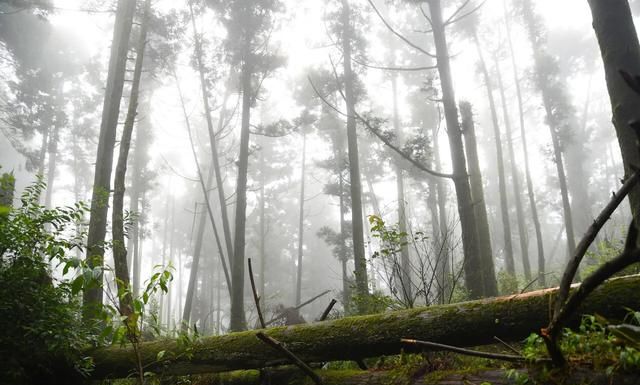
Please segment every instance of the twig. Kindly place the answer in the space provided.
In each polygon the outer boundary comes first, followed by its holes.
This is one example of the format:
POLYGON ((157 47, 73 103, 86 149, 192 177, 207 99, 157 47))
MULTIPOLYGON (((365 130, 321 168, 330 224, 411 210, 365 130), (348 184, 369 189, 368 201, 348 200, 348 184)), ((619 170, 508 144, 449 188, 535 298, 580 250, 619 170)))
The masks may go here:
POLYGON ((255 304, 259 319, 260 324, 262 329, 266 329, 266 325, 262 313, 260 305, 260 298, 257 293, 252 267, 251 258, 248 258, 248 265, 250 281, 252 289, 255 304))
POLYGON ((334 306, 337 302, 335 299, 332 299, 327 307, 324 311, 319 319, 319 321, 325 321, 328 316, 330 312, 334 306))
POLYGON ((590 226, 578 245, 563 274, 555 303, 554 314, 554 319, 556 318, 568 297, 571 284, 578 269, 579 265, 587 251, 601 229, 632 189, 640 180, 640 172, 636 169, 631 176, 627 179, 617 192, 613 194, 612 198, 595 220, 590 226))
POLYGON ((412 42, 403 35, 395 30, 385 19, 371 0, 368 0, 369 4, 380 19, 390 32, 399 38, 404 42, 411 47, 428 56, 433 58, 437 58, 437 56, 431 53, 417 45, 412 42))
POLYGON ((266 344, 279 351, 289 358, 293 364, 300 368, 300 369, 318 385, 322 385, 322 381, 320 377, 305 363, 285 347, 282 343, 278 341, 273 338, 266 335, 262 332, 258 332, 255 336, 266 344))
POLYGON ((496 336, 494 336, 494 339, 513 352, 518 355, 521 355, 521 352, 514 348, 514 347, 503 340, 496 336))
MULTIPOLYGON (((413 345, 419 345, 453 352, 465 355, 484 358, 501 360, 511 362, 523 362, 528 360, 520 355, 509 355, 485 352, 472 350, 436 343, 411 339, 401 339, 402 343, 413 345)), ((537 362, 544 362, 549 360, 543 359, 537 362)))
MULTIPOLYGON (((378 138, 388 147, 417 168, 433 176, 451 179, 455 179, 455 175, 442 173, 433 170, 427 167, 407 154, 385 137, 365 119, 355 111, 354 112, 355 117, 364 124, 366 128, 378 138)), ((329 102, 318 90, 309 76, 308 80, 314 91, 317 95, 327 106, 343 116, 348 117, 348 115, 329 102)), ((344 96, 341 89, 339 89, 340 93, 344 96)))
MULTIPOLYGON (((331 290, 327 290, 325 291, 293 308, 296 310, 298 310, 303 307, 313 302, 319 298, 331 292, 331 290)), ((266 323, 265 325, 268 326, 277 321, 285 317, 286 317, 286 313, 281 313, 266 323)))

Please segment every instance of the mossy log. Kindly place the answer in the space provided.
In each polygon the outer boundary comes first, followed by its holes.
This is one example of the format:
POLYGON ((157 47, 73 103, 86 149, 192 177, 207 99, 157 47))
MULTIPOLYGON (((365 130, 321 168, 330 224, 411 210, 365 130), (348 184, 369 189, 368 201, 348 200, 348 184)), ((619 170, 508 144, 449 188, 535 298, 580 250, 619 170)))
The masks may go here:
MULTIPOLYGON (((322 379, 323 385, 408 385, 412 384, 431 385, 466 385, 471 384, 516 385, 524 383, 541 385, 574 385, 578 384, 601 385, 637 385, 640 380, 640 374, 634 373, 616 373, 609 376, 602 371, 597 371, 591 368, 581 367, 572 368, 565 371, 545 372, 535 369, 522 369, 508 370, 500 368, 477 368, 461 370, 427 371, 425 367, 401 367, 392 370, 372 371, 350 370, 316 370, 317 375, 322 379)), ((225 373, 192 376, 188 379, 192 385, 314 385, 313 381, 298 370, 250 370, 225 373)), ((170 379, 166 384, 175 383, 170 379)))
MULTIPOLYGON (((322 362, 342 360, 354 360, 376 356, 397 354, 403 348, 400 338, 412 338, 462 347, 476 346, 494 343, 494 335, 506 341, 520 340, 548 325, 550 309, 557 289, 547 289, 528 293, 447 305, 436 306, 364 316, 351 317, 317 323, 267 329, 266 334, 286 344, 287 348, 305 362, 322 362)), ((220 372, 242 369, 253 369, 285 364, 285 360, 256 337, 256 331, 247 331, 227 335, 202 338, 193 345, 186 347, 173 340, 158 340, 141 344, 140 351, 145 370, 174 375, 220 372)), ((640 308, 640 275, 609 280, 591 294, 580 308, 577 314, 599 314, 612 318, 622 318, 627 312, 626 308, 640 308)), ((96 349, 89 353, 95 361, 94 379, 127 377, 135 366, 135 354, 130 346, 96 349)), ((578 315, 571 322, 578 319, 578 315)))

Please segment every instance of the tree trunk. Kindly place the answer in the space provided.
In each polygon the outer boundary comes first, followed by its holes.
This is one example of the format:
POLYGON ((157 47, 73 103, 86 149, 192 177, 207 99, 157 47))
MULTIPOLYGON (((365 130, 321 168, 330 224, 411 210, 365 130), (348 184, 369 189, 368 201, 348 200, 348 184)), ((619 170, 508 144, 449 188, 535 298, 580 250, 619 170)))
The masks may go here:
MULTIPOLYGON (((200 80, 202 96, 207 126, 212 154, 212 163, 215 171, 216 183, 221 212, 222 223, 227 255, 230 261, 230 265, 233 266, 233 246, 227 211, 225 191, 223 183, 215 134, 211 117, 211 111, 208 99, 208 89, 204 71, 204 66, 202 60, 202 51, 201 42, 198 36, 192 4, 189 2, 190 13, 194 35, 196 58, 200 80)), ((223 99, 223 104, 221 107, 219 125, 222 129, 224 118, 224 113, 228 95, 228 90, 225 89, 225 95, 223 99)))
POLYGON ((246 329, 246 323, 244 309, 245 234, 246 220, 246 203, 248 162, 249 158, 250 120, 252 93, 252 76, 253 70, 248 58, 245 59, 242 69, 241 81, 243 98, 242 103, 242 111, 240 145, 236 191, 235 233, 234 254, 232 266, 232 282, 233 286, 231 300, 230 331, 238 331, 246 329))
MULTIPOLYGON (((196 240, 193 251, 193 256, 185 301, 182 316, 182 327, 184 331, 190 325, 192 308, 196 290, 196 286, 198 278, 198 273, 200 262, 200 256, 202 251, 206 221, 206 215, 202 215, 197 227, 196 240)), ((205 194, 209 192, 212 188, 214 167, 211 165, 207 178, 205 194)))
POLYGON ((46 182, 47 180, 47 186, 45 194, 45 208, 52 208, 52 198, 54 186, 57 163, 59 132, 64 123, 60 118, 65 115, 63 111, 64 99, 62 85, 61 83, 57 88, 54 108, 57 110, 54 112, 55 116, 52 123, 51 131, 51 137, 48 144, 49 159, 46 182), (63 110, 58 112, 57 109, 63 110))
POLYGON ((521 188, 518 168, 516 162, 509 114, 501 72, 497 58, 496 59, 496 70, 498 83, 502 104, 506 134, 507 136, 507 144, 511 169, 513 193, 516 207, 516 211, 520 248, 525 278, 527 281, 531 281, 531 270, 528 249, 528 236, 525 223, 523 206, 520 194, 521 188))
MULTIPOLYGON (((475 346, 495 343, 494 335, 506 341, 516 341, 525 338, 548 324, 548 305, 558 289, 547 289, 528 293, 448 305, 442 305, 364 316, 352 317, 317 323, 267 329, 266 334, 285 344, 299 358, 305 362, 323 362, 341 360, 353 360, 384 355, 398 354, 401 350, 413 351, 400 342, 400 338, 409 338, 463 347, 475 346)), ((184 348, 175 340, 161 340, 140 344, 140 351, 145 370, 159 372, 166 375, 190 374, 259 368, 287 363, 256 338, 256 330, 219 336, 201 338, 188 354, 181 353, 184 348), (157 361, 157 353, 164 350, 166 359, 157 361)), ((639 308, 640 296, 636 295, 640 287, 640 276, 630 276, 609 280, 591 294, 572 320, 572 326, 577 326, 582 314, 599 314, 608 318, 624 317, 628 312, 627 308, 639 308)), ((131 346, 117 346, 88 351, 96 364, 92 375, 94 379, 127 377, 134 366, 135 357, 131 346)))
POLYGON ((265 211, 265 173, 266 171, 264 165, 264 153, 263 149, 260 153, 260 193, 259 197, 260 201, 259 222, 260 239, 259 248, 260 255, 259 282, 259 295, 262 300, 265 298, 265 284, 266 248, 265 211))
POLYGON ((460 112, 462 120, 462 129, 464 137, 468 165, 469 169, 471 190, 478 226, 479 243, 481 250, 481 256, 483 263, 483 269, 487 269, 488 273, 483 276, 485 296, 494 296, 498 295, 498 291, 494 267, 490 231, 480 167, 472 108, 471 104, 467 102, 460 102, 460 112))
MULTIPOLYGON (((567 112, 561 110, 568 107, 559 102, 559 96, 554 94, 564 90, 553 89, 547 74, 549 57, 543 49, 539 22, 536 18, 531 0, 523 0, 522 3, 525 26, 528 32, 533 52, 536 77, 536 85, 541 93, 546 115, 546 119, 550 129, 556 166, 559 180, 559 184, 561 192, 568 252, 567 257, 575 250, 574 225, 565 169, 560 138, 560 131, 567 128, 562 115, 567 112)), ((576 279, 580 280, 577 273, 576 279)))
POLYGON ((525 173, 529 203, 530 209, 535 231, 538 255, 538 281, 541 287, 546 287, 545 262, 544 245, 541 227, 535 197, 530 169, 526 131, 525 126, 524 107, 519 77, 517 64, 513 47, 511 28, 511 22, 505 0, 504 5, 505 20, 507 33, 507 38, 512 65, 515 86, 517 98, 520 124, 520 129, 524 159, 525 173))
POLYGON ((509 209, 506 186, 506 182, 503 151, 500 129, 495 101, 493 95, 493 87, 490 78, 489 72, 482 52, 480 43, 476 31, 473 36, 479 58, 481 70, 483 74, 493 125, 499 181, 499 187, 501 214, 504 238, 504 247, 505 267, 507 272, 515 277, 515 267, 509 213, 509 209))
MULTIPOLYGON (((111 179, 113 156, 121 100, 123 89, 129 40, 135 9, 135 0, 118 0, 110 57, 108 75, 105 94, 95 167, 94 182, 91 203, 89 228, 87 239, 87 262, 90 267, 103 267, 104 245, 107 224, 108 204, 111 187, 111 179)), ((103 294, 101 287, 86 289, 83 294, 84 306, 84 319, 91 319, 97 316, 97 307, 102 304, 103 294)), ((102 280, 102 274, 98 279, 102 280)))
MULTIPOLYGON (((625 177, 629 176, 633 170, 633 166, 640 165, 640 154, 636 142, 636 134, 628 123, 639 119, 638 108, 640 104, 640 95, 632 90, 624 81, 618 71, 623 70, 635 76, 640 75, 640 46, 633 18, 627 0, 588 0, 593 18, 593 26, 600 46, 613 114, 613 121, 616 131, 625 169, 625 177)), ((629 196, 633 218, 638 218, 640 211, 640 185, 636 185, 632 190, 629 196)))
MULTIPOLYGON (((446 207, 446 190, 444 182, 440 179, 430 178, 434 179, 435 189, 431 187, 430 188, 436 196, 438 217, 436 218, 439 227, 436 231, 439 239, 435 248, 438 252, 439 264, 440 268, 439 275, 439 283, 441 291, 440 295, 442 304, 448 303, 452 293, 452 280, 450 257, 450 236, 448 226, 448 219, 446 207)), ((432 128, 432 134, 434 158, 434 169, 439 172, 441 168, 440 150, 437 129, 434 125, 432 128)), ((435 243, 436 237, 433 238, 435 243)))
MULTIPOLYGON (((522 383, 522 377, 541 385, 556 385, 559 380, 551 379, 544 381, 537 380, 540 375, 536 370, 514 369, 521 375, 517 376, 510 375, 511 371, 507 369, 501 369, 479 368, 475 369, 420 371, 401 366, 392 370, 315 370, 324 385, 394 385, 417 384, 443 385, 474 384, 509 385, 517 385, 522 383)), ((263 371, 255 370, 238 371, 229 373, 196 376, 194 380, 196 385, 261 385, 265 383, 278 384, 306 384, 310 382, 306 374, 296 368, 283 368, 263 371)), ((614 385, 636 385, 640 380, 640 375, 632 373, 622 373, 608 376, 602 371, 581 367, 564 374, 562 381, 567 384, 614 385)))
MULTIPOLYGON (((400 271, 401 269, 400 280, 401 288, 400 288, 405 304, 413 304, 413 286, 411 278, 411 270, 407 236, 403 236, 402 241, 404 244, 401 248, 400 271)), ((401 234, 407 234, 407 226, 405 192, 403 174, 403 170, 399 161, 395 162, 398 220, 398 229, 401 234)), ((397 75, 393 74, 391 79, 392 83, 393 107, 393 119, 394 131, 400 143, 403 138, 398 109, 397 80, 397 75)))
MULTIPOLYGON (((112 221, 113 255, 116 281, 119 293, 131 289, 130 284, 129 269, 127 263, 127 251, 125 245, 124 222, 124 207, 125 181, 130 144, 137 113, 140 86, 146 43, 148 25, 151 9, 151 0, 145 0, 139 37, 135 50, 137 55, 135 64, 128 108, 119 149, 119 155, 116 167, 114 182, 112 221)), ((132 310, 131 305, 132 297, 128 295, 120 298, 120 311, 127 315, 132 310)))
POLYGON ((304 241, 304 209, 305 183, 306 149, 306 135, 302 127, 302 138, 303 142, 302 151, 301 174, 301 185, 299 203, 298 245, 297 266, 295 301, 296 306, 300 304, 301 299, 302 281, 302 271, 303 273, 302 265, 304 241))
POLYGON ((475 216, 466 166, 466 161, 454 91, 444 22, 442 16, 441 4, 440 0, 428 0, 437 55, 437 64, 442 90, 442 97, 452 160, 454 178, 462 236, 464 260, 465 284, 470 293, 472 298, 478 298, 485 295, 483 280, 483 269, 478 237, 477 223, 475 216))
MULTIPOLYGON (((355 112, 354 77, 351 66, 352 36, 349 0, 342 0, 342 10, 343 36, 342 40, 344 76, 344 83, 347 113, 347 137, 350 181, 353 250, 355 270, 356 290, 361 300, 368 298, 368 280, 364 246, 364 233, 362 203, 362 192, 359 162, 355 112)), ((367 310, 362 308, 358 310, 363 312, 367 310)))

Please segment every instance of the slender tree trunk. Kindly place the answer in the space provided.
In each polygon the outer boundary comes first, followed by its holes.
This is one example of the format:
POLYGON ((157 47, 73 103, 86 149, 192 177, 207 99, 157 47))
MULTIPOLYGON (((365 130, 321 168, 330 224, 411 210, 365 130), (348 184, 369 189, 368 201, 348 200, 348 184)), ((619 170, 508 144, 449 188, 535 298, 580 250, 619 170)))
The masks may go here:
MULTIPOLYGON (((637 135, 628 123, 639 119, 638 106, 640 106, 640 95, 632 90, 624 81, 619 72, 623 70, 635 76, 640 75, 640 46, 633 18, 627 0, 588 0, 593 19, 593 25, 600 47, 613 114, 613 120, 622 156, 626 177, 630 175, 634 166, 640 165, 640 154, 636 143, 637 135)), ((629 198, 633 217, 637 219, 640 213, 640 185, 636 185, 630 193, 629 198)))
MULTIPOLYGON (((48 144, 49 159, 46 182, 47 180, 47 186, 45 194, 45 207, 50 208, 52 207, 52 198, 54 187, 56 170, 57 168, 57 162, 59 135, 59 131, 63 124, 60 117, 63 116, 63 112, 56 111, 55 114, 51 129, 51 137, 48 144)), ((62 89, 62 83, 57 87, 55 104, 55 108, 63 109, 64 103, 64 99, 62 89)))
POLYGON ((509 16, 505 0, 504 4, 504 8, 508 45, 512 64, 514 81, 516 91, 520 124, 520 129, 524 159, 525 173, 529 203, 532 218, 534 225, 538 255, 538 281, 541 287, 546 287, 545 262, 544 244, 540 222, 536 203, 531 174, 528 150, 523 101, 517 64, 513 47, 511 28, 511 20, 509 16))
MULTIPOLYGON (((87 264, 91 267, 103 267, 104 245, 107 224, 108 204, 111 187, 111 179, 113 156, 120 106, 123 89, 129 40, 135 9, 135 0, 119 0, 117 8, 105 95, 102 116, 96 161, 87 242, 87 264)), ((84 305, 84 318, 89 319, 97 317, 97 307, 102 304, 103 293, 101 288, 89 288, 83 293, 84 305)), ((102 280, 102 274, 98 279, 102 280)))
POLYGON ((464 256, 464 262, 465 282, 472 298, 482 297, 485 293, 483 281, 483 268, 478 239, 477 224, 475 216, 466 166, 466 162, 462 137, 452 80, 449 55, 440 0, 428 0, 430 10, 437 56, 437 64, 442 90, 442 96, 452 159, 455 186, 461 227, 464 256))
POLYGON ((259 246, 260 250, 260 265, 259 272, 260 270, 259 283, 259 295, 262 301, 265 297, 265 277, 266 255, 265 249, 266 247, 265 214, 265 173, 266 171, 264 165, 264 152, 260 150, 260 209, 259 213, 260 217, 259 219, 260 233, 260 242, 259 246))
POLYGON ((524 216, 524 211, 521 196, 521 189, 519 173, 516 162, 509 114, 501 72, 497 58, 496 59, 496 71, 498 83, 498 87, 500 92, 506 133, 507 137, 507 144, 509 156, 509 160, 511 167, 513 194, 516 207, 517 221, 519 237, 519 241, 525 279, 531 281, 531 270, 528 249, 528 236, 524 216))
POLYGON ((342 273, 342 288, 343 304, 346 313, 351 306, 351 288, 347 266, 348 258, 346 241, 347 225, 345 218, 347 214, 347 209, 345 199, 345 192, 343 172, 342 166, 344 162, 342 141, 339 134, 336 134, 336 137, 334 146, 338 167, 339 199, 339 209, 340 219, 339 223, 340 227, 340 258, 342 273))
MULTIPOLYGON (((222 178, 216 139, 211 116, 211 111, 208 100, 208 90, 202 58, 202 51, 201 42, 198 36, 192 4, 189 1, 190 14, 194 33, 196 57, 200 79, 202 97, 205 113, 205 118, 207 125, 212 155, 213 167, 215 171, 217 191, 220 205, 222 222, 227 255, 230 261, 231 268, 233 265, 233 248, 231 232, 228 218, 224 185, 222 178)), ((225 106, 229 92, 225 89, 225 95, 220 115, 219 126, 223 126, 225 106)))
POLYGON ((252 89, 251 85, 253 70, 249 59, 245 58, 241 78, 243 99, 242 104, 242 111, 240 145, 240 150, 238 164, 238 172, 236 188, 235 237, 234 248, 234 261, 232 265, 232 279, 233 287, 231 299, 230 331, 238 331, 246 329, 246 324, 244 308, 244 283, 246 208, 247 178, 249 154, 250 126, 250 119, 252 95, 252 89))
MULTIPOLYGON (((434 180, 435 186, 434 191, 438 209, 437 211, 438 215, 437 221, 439 226, 439 241, 434 249, 438 251, 439 264, 440 268, 439 275, 441 291, 441 303, 448 303, 451 296, 452 284, 452 279, 450 257, 450 238, 448 226, 448 219, 446 205, 446 187, 442 179, 434 180)), ((441 172, 440 144, 439 144, 437 128, 434 126, 432 130, 434 161, 434 169, 441 172)))
POLYGON ((44 127, 43 129, 40 148, 38 167, 38 175, 44 176, 44 172, 46 163, 46 157, 48 146, 49 136, 49 132, 52 127, 44 127))
POLYGON ((497 112, 493 95, 493 88, 487 66, 482 52, 480 43, 476 31, 473 36, 476 46, 485 83, 486 90, 491 113, 496 149, 496 154, 498 171, 501 214, 504 238, 504 247, 505 267, 507 272, 515 277, 515 268, 509 212, 509 207, 507 195, 504 159, 500 129, 497 112))
MULTIPOLYGON (((145 0, 139 39, 135 49, 137 55, 135 65, 128 109, 119 148, 119 155, 116 167, 114 186, 112 220, 113 254, 117 287, 120 293, 130 289, 129 269, 127 263, 127 251, 125 245, 124 222, 124 207, 125 181, 130 144, 137 113, 140 86, 146 43, 148 24, 151 8, 151 0, 145 0)), ((126 314, 132 311, 131 304, 132 298, 128 295, 120 298, 120 311, 126 314)))
MULTIPOLYGON (((169 259, 168 263, 175 267, 174 261, 175 239, 175 198, 176 197, 172 196, 171 201, 171 230, 169 246, 169 259)), ((173 320, 173 316, 172 307, 173 303, 172 298, 175 290, 173 289, 177 286, 177 282, 171 282, 169 288, 169 292, 167 298, 167 324, 169 329, 172 330, 174 329, 173 320)))
MULTIPOLYGON (((200 262, 200 256, 202 252, 205 228, 206 224, 206 215, 202 215, 198 224, 196 238, 196 240, 193 251, 193 256, 190 273, 184 305, 182 317, 182 327, 184 331, 190 325, 192 309, 192 305, 194 300, 198 278, 198 273, 200 262)), ((213 179, 214 167, 210 166, 207 178, 205 194, 212 189, 213 179)))
MULTIPOLYGON (((400 270, 401 270, 400 288, 406 304, 413 304, 413 301, 410 260, 407 237, 404 235, 402 240, 404 244, 401 248, 400 270)), ((395 164, 398 220, 398 229, 401 234, 407 234, 407 225, 405 193, 403 174, 403 170, 399 161, 396 161, 395 164)), ((400 142, 402 141, 402 129, 400 123, 398 108, 397 81, 397 75, 393 74, 391 78, 392 85, 393 105, 393 124, 396 135, 400 142)))
MULTIPOLYGON (((574 226, 571 206, 560 139, 560 130, 566 127, 561 127, 563 122, 559 121, 557 104, 558 100, 557 89, 552 89, 552 84, 549 84, 546 66, 548 61, 548 56, 543 49, 539 23, 535 16, 531 0, 522 0, 524 22, 528 32, 533 51, 537 87, 541 93, 553 144, 554 158, 557 170, 561 192, 567 242, 568 256, 575 250, 574 226)), ((575 279, 579 280, 579 274, 577 274, 575 279)))
POLYGON ((306 135, 303 127, 302 132, 302 138, 303 142, 302 151, 301 176, 301 185, 299 206, 298 241, 297 271, 295 302, 296 306, 301 303, 302 275, 303 270, 302 267, 304 240, 304 216, 305 182, 306 151, 306 135))
MULTIPOLYGON (((347 113, 347 137, 350 179, 353 249, 357 295, 362 299, 368 297, 368 280, 364 246, 364 233, 362 203, 362 192, 359 163, 355 113, 355 107, 356 101, 354 93, 354 77, 351 66, 352 36, 349 0, 342 0, 343 43, 342 41, 345 86, 344 84, 347 113)), ((363 307, 360 311, 366 311, 363 307)))
POLYGON ((224 256, 224 252, 218 230, 216 225, 212 207, 209 197, 208 190, 206 186, 195 148, 191 127, 184 100, 179 81, 175 72, 173 73, 177 88, 189 139, 190 146, 196 169, 200 186, 203 193, 207 211, 212 227, 221 262, 227 283, 230 296, 232 293, 232 281, 229 274, 224 256))
POLYGON ((491 243, 491 238, 481 173, 478 152, 472 108, 471 104, 467 102, 460 102, 460 113, 462 121, 462 127, 469 171, 471 191, 478 227, 479 243, 481 255, 483 262, 483 269, 487 271, 483 276, 484 288, 486 296, 496 296, 498 292, 493 261, 493 255, 491 243))

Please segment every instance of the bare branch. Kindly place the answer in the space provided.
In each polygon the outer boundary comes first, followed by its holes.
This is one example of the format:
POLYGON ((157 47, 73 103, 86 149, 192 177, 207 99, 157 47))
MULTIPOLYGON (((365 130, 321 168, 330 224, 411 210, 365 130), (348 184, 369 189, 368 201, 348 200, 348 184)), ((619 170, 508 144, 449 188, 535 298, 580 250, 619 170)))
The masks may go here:
POLYGON ((391 32, 411 47, 428 56, 433 58, 437 58, 437 56, 431 53, 410 41, 403 35, 395 30, 386 20, 382 15, 377 8, 373 3, 372 0, 367 0, 370 5, 383 23, 387 28, 391 32))
POLYGON ((416 72, 421 71, 432 70, 437 68, 437 66, 410 67, 404 67, 390 66, 392 67, 374 65, 362 62, 352 57, 352 62, 365 67, 369 68, 382 70, 389 71, 403 71, 410 72, 414 71, 416 72))

